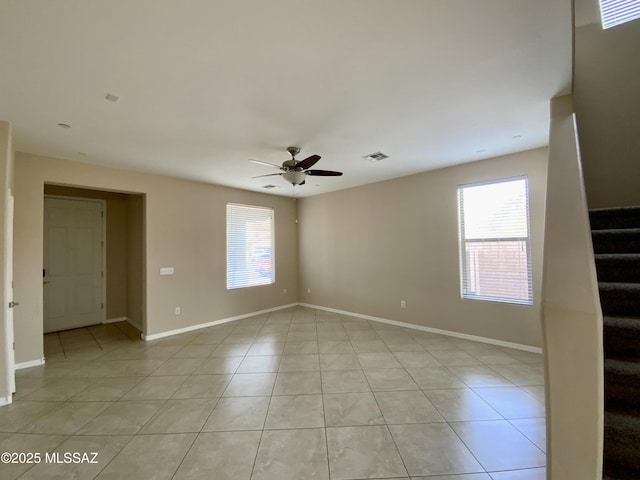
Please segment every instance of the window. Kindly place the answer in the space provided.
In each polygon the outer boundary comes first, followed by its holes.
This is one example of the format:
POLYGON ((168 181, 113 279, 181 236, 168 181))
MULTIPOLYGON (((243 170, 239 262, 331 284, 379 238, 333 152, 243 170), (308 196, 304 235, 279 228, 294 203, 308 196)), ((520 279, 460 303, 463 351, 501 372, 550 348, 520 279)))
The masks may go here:
POLYGON ((227 289, 232 289, 275 283, 273 250, 274 244, 274 211, 269 208, 232 204, 227 204, 227 289))
POLYGON ((461 274, 461 289, 463 298, 532 305, 532 283, 530 253, 528 202, 528 186, 526 176, 489 183, 458 186, 458 202, 461 274))
POLYGON ((600 0, 600 6, 603 29, 607 29, 630 21, 635 19, 640 18, 640 0, 600 0))

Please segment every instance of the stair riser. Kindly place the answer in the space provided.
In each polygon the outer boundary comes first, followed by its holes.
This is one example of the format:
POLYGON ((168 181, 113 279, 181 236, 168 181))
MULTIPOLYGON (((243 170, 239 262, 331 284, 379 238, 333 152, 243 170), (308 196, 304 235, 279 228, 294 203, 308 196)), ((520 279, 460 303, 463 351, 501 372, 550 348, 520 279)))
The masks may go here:
POLYGON ((634 469, 637 469, 640 464, 640 450, 637 443, 631 442, 623 433, 610 431, 605 426, 604 458, 606 462, 610 461, 618 465, 634 469))
POLYGON ((632 295, 627 296, 619 294, 611 295, 613 294, 604 294, 601 290, 600 295, 601 306, 604 315, 615 316, 629 316, 633 317, 640 316, 640 300, 632 295))
POLYGON ((605 409, 613 406, 620 407, 634 407, 637 403, 639 397, 640 399, 640 385, 633 386, 623 383, 619 383, 615 380, 608 379, 605 388, 604 395, 605 393, 605 409))
POLYGON ((625 336, 619 335, 615 335, 605 329, 604 334, 604 348, 605 356, 609 358, 625 357, 634 356, 640 354, 640 335, 636 334, 632 334, 625 336))
POLYGON ((633 208, 635 209, 622 210, 624 211, 619 210, 612 212, 605 213, 603 212, 590 212, 589 216, 592 230, 623 228, 640 228, 640 208, 633 208))
POLYGON ((593 231, 592 236, 594 252, 597 254, 602 253, 640 253, 640 234, 633 232, 626 232, 613 235, 594 232, 593 231))
POLYGON ((627 262, 623 261, 616 262, 614 261, 602 261, 596 260, 596 267, 598 279, 601 282, 612 282, 635 283, 640 283, 640 261, 627 262))

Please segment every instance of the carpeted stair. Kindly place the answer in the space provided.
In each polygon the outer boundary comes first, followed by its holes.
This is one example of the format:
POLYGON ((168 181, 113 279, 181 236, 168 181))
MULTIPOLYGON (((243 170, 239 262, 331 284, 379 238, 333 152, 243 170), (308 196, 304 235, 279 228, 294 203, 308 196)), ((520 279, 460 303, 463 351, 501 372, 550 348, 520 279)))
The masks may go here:
POLYGON ((604 317, 604 363, 605 415, 604 438, 604 480, 640 480, 640 207, 617 208, 590 210, 590 217, 601 304, 604 317))

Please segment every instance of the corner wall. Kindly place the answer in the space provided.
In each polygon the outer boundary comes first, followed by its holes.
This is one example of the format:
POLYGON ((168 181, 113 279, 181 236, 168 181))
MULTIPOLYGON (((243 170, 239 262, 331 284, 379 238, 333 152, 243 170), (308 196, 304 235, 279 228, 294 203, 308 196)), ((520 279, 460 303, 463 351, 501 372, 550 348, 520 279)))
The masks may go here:
POLYGON ((16 362, 34 361, 42 358, 42 263, 43 241, 43 189, 45 183, 51 183, 145 195, 144 236, 146 288, 140 293, 147 304, 144 321, 145 334, 152 335, 297 302, 297 263, 296 200, 201 183, 20 153, 16 153, 15 192, 15 291, 23 306, 16 313, 16 362), (226 236, 225 223, 227 202, 244 203, 271 207, 275 209, 276 259, 276 284, 226 291, 226 236), (159 268, 173 266, 176 274, 170 276, 159 276, 159 268), (174 315, 175 306, 181 306, 182 315, 174 315))
POLYGON ((581 168, 571 96, 565 96, 552 100, 547 194, 543 294, 543 321, 547 406, 547 478, 557 480, 600 480, 602 476, 603 408, 602 319, 589 221, 581 168))
POLYGON ((543 148, 521 153, 429 172, 299 200, 300 302, 466 334, 537 347, 541 346, 540 309, 547 149, 543 148), (528 306, 460 299, 457 196, 457 185, 525 175, 529 180, 534 305, 528 306), (400 300, 405 300, 407 309, 400 309, 400 300))

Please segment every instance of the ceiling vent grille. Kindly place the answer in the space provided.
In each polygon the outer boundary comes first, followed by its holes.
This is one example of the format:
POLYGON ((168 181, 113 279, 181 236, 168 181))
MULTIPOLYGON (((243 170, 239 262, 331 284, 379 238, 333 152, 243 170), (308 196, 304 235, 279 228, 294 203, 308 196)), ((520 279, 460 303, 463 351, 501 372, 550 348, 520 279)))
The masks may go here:
POLYGON ((276 185, 268 184, 270 185, 266 185, 262 188, 269 189, 273 189, 278 187, 276 185))
POLYGON ((371 154, 366 155, 362 158, 373 162, 377 162, 385 159, 389 156, 381 152, 376 152, 371 154))

